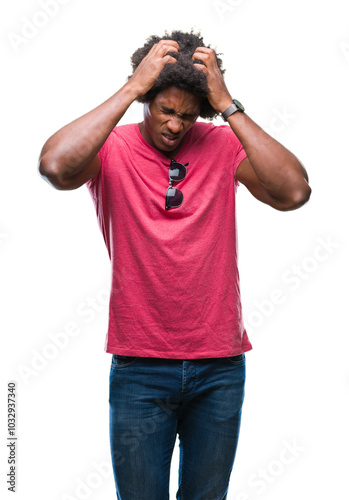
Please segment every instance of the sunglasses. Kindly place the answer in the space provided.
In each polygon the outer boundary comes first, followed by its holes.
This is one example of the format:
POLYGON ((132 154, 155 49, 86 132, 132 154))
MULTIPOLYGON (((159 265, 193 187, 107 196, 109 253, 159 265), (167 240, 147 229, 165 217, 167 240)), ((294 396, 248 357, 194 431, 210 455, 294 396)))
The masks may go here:
POLYGON ((172 208, 176 208, 182 205, 183 201, 183 193, 178 189, 173 187, 171 183, 182 181, 186 177, 187 171, 186 166, 189 164, 187 163, 183 165, 172 159, 169 168, 169 186, 166 193, 166 198, 165 209, 168 210, 172 208))

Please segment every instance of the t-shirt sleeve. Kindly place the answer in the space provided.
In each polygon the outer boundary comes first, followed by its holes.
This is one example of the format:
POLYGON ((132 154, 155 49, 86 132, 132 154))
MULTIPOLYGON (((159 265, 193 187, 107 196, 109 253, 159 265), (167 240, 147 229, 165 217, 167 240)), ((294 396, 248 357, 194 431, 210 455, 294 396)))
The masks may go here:
POLYGON ((231 166, 234 178, 234 183, 237 188, 240 184, 236 177, 236 172, 239 165, 247 156, 247 155, 240 141, 232 129, 229 125, 220 125, 216 126, 215 130, 218 134, 218 147, 220 152, 229 163, 231 166))
POLYGON ((238 167, 242 160, 246 158, 248 156, 247 155, 240 141, 232 129, 229 126, 230 130, 227 132, 230 133, 231 138, 235 152, 235 155, 233 163, 233 172, 236 185, 239 186, 240 184, 237 178, 236 177, 236 172, 238 167))
POLYGON ((233 167, 234 175, 235 182, 237 186, 241 185, 236 176, 236 171, 241 161, 247 157, 247 155, 242 145, 239 140, 239 146, 236 158, 235 159, 233 167))

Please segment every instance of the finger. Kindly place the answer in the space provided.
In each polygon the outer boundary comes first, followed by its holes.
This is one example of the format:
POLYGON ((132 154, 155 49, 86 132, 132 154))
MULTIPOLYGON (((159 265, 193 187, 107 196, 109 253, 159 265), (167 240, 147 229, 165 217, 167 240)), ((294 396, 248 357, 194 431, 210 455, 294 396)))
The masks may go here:
POLYGON ((167 64, 173 64, 177 62, 177 59, 170 55, 167 55, 162 58, 162 61, 164 65, 167 64))
POLYGON ((206 47, 197 47, 195 50, 195 52, 199 52, 209 54, 214 54, 214 50, 210 48, 206 47))
POLYGON ((197 63, 194 62, 193 65, 194 67, 203 73, 208 73, 208 71, 205 65, 197 63))
POLYGON ((158 53, 161 54, 161 58, 167 52, 177 52, 179 47, 177 43, 177 42, 170 40, 161 40, 161 41, 153 45, 147 55, 149 57, 150 57, 158 53))
POLYGON ((194 53, 192 57, 194 59, 198 59, 204 61, 208 61, 210 59, 210 55, 205 53, 194 53))
POLYGON ((163 39, 158 42, 159 43, 167 43, 175 45, 178 47, 179 47, 179 45, 177 41, 170 39, 163 39))
POLYGON ((162 49, 163 46, 170 46, 173 50, 173 48, 177 50, 179 49, 179 45, 176 41, 172 40, 162 40, 156 44, 158 47, 158 48, 162 49))
POLYGON ((166 55, 168 53, 178 53, 178 51, 177 47, 169 45, 164 45, 161 47, 159 47, 158 54, 162 56, 162 57, 166 55))
POLYGON ((204 67, 208 67, 209 63, 209 55, 203 53, 199 53, 195 54, 195 52, 192 57, 193 63, 197 65, 198 66, 200 65, 204 67), (197 63, 194 61, 198 61, 197 63))

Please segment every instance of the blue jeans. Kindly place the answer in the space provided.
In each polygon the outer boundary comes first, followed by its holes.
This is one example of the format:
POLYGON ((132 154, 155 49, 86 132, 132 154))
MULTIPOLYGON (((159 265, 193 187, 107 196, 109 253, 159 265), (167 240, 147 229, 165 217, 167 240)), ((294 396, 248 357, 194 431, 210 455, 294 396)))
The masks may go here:
POLYGON ((111 456, 118 500, 169 500, 170 465, 177 433, 179 437, 179 478, 176 500, 226 500, 229 482, 238 443, 245 382, 245 353, 233 357, 179 360, 173 359, 112 355, 109 384, 110 432, 111 456))

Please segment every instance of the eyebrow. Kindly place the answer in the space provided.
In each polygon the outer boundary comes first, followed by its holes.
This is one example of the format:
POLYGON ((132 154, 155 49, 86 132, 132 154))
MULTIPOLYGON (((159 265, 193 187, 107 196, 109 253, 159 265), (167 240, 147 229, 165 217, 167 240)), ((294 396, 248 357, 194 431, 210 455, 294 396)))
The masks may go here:
POLYGON ((197 115, 194 113, 186 113, 180 114, 182 113, 176 113, 174 109, 170 108, 168 108, 165 106, 160 104, 161 109, 167 113, 173 114, 177 114, 184 117, 194 117, 197 115))

